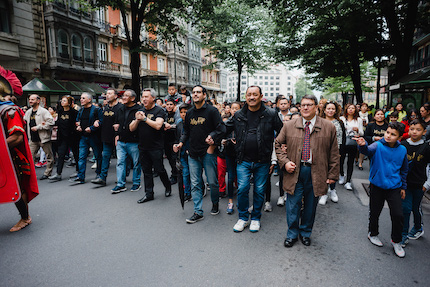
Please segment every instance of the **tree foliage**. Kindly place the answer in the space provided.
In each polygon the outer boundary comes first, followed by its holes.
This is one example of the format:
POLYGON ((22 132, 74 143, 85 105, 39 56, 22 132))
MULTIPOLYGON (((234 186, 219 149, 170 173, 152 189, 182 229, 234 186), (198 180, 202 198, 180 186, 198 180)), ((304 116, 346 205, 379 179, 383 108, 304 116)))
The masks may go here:
POLYGON ((203 45, 209 49, 211 55, 216 56, 216 59, 223 62, 226 66, 238 72, 239 79, 237 93, 237 99, 240 100, 240 77, 244 68, 251 74, 255 71, 265 69, 270 63, 269 58, 270 50, 273 45, 273 38, 274 24, 267 9, 260 5, 251 5, 245 0, 222 0, 218 6, 214 7, 214 11, 203 19, 199 25, 203 34, 203 45))

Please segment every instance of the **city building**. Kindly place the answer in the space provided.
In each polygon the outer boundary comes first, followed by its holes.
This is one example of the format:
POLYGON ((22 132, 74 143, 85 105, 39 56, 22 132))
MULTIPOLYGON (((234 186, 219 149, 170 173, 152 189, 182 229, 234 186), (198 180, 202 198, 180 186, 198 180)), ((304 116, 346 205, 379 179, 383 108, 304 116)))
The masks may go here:
MULTIPOLYGON (((283 65, 274 65, 263 71, 257 71, 251 74, 246 71, 246 70, 242 73, 240 81, 240 88, 241 100, 245 101, 245 94, 247 87, 253 85, 261 87, 264 98, 273 102, 279 94, 287 96, 293 95, 295 98, 295 86, 297 79, 297 75, 291 71, 287 70, 283 65)), ((238 81, 238 76, 237 72, 230 72, 228 75, 227 87, 228 89, 223 101, 230 102, 236 101, 237 97, 238 81)))

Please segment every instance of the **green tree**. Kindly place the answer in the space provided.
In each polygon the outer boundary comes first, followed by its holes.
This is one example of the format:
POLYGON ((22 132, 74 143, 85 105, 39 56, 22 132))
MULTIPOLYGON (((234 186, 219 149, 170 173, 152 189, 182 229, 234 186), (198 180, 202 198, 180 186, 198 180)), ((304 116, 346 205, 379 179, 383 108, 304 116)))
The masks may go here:
POLYGON ((311 2, 302 0, 272 0, 271 6, 276 16, 280 44, 277 45, 277 59, 281 61, 286 60, 299 60, 301 66, 305 67, 307 74, 316 74, 315 83, 323 83, 327 77, 344 77, 349 76, 353 84, 357 102, 362 102, 362 90, 360 64, 367 60, 373 60, 378 54, 381 44, 380 38, 382 24, 381 17, 378 17, 375 1, 371 0, 358 1, 354 0, 335 0, 331 1, 317 0, 311 2))
MULTIPOLYGON (((269 12, 266 8, 260 5, 251 5, 245 0, 222 0, 212 13, 206 16, 200 23, 201 31, 203 31, 203 45, 209 49, 211 55, 216 56, 216 59, 223 62, 228 67, 238 72, 237 100, 240 101, 240 81, 242 72, 245 68, 251 75, 255 71, 264 69, 270 64, 269 57, 269 51, 272 46, 274 24, 271 20, 269 12)), ((216 65, 216 62, 211 64, 216 65)))
POLYGON ((312 91, 312 84, 308 81, 306 77, 301 77, 296 81, 295 88, 296 98, 296 102, 300 102, 303 97, 304 96, 312 91))
POLYGON ((161 1, 143 0, 95 0, 95 7, 102 7, 109 6, 120 11, 122 16, 123 24, 131 56, 130 67, 132 75, 132 88, 140 95, 140 52, 147 52, 155 54, 161 52, 157 49, 156 40, 164 40, 175 41, 180 28, 177 24, 179 19, 185 19, 188 21, 198 21, 200 15, 210 14, 211 9, 217 2, 217 0, 165 0, 161 1), (150 36, 144 39, 141 35, 142 28, 148 31, 150 36), (131 13, 131 23, 128 23, 127 13, 131 13))

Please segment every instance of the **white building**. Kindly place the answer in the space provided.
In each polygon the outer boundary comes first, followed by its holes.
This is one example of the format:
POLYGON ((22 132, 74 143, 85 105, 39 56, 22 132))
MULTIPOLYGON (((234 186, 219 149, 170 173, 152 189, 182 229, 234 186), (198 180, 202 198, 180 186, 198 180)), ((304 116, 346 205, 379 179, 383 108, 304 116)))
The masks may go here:
MULTIPOLYGON (((253 85, 261 87, 265 99, 274 101, 277 95, 281 94, 287 96, 293 95, 295 98, 295 86, 297 79, 297 75, 291 71, 287 70, 283 65, 275 65, 270 67, 267 71, 258 71, 253 74, 251 74, 246 71, 242 73, 240 81, 241 85, 241 100, 244 101, 246 97, 244 97, 247 87, 253 85)), ((237 93, 238 76, 237 72, 230 72, 228 76, 228 81, 227 92, 223 101, 230 102, 236 101, 237 93)))

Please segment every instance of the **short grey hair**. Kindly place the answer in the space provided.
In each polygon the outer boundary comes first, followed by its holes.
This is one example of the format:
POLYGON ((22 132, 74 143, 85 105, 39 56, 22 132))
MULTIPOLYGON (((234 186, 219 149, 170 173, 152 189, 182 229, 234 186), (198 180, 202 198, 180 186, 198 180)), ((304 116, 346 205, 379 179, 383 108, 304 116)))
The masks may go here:
POLYGON ((316 97, 317 96, 311 95, 306 95, 302 97, 301 101, 304 99, 313 100, 315 103, 315 105, 318 105, 318 101, 316 97))
POLYGON ((93 100, 93 96, 89 93, 88 92, 84 92, 80 95, 83 96, 85 96, 86 97, 92 101, 93 100))
POLYGON ((149 91, 152 97, 155 98, 156 98, 156 91, 152 88, 146 88, 141 92, 145 92, 149 91))
POLYGON ((136 95, 137 96, 134 90, 130 89, 128 89, 123 93, 130 92, 130 96, 134 98, 135 99, 136 99, 136 95))

